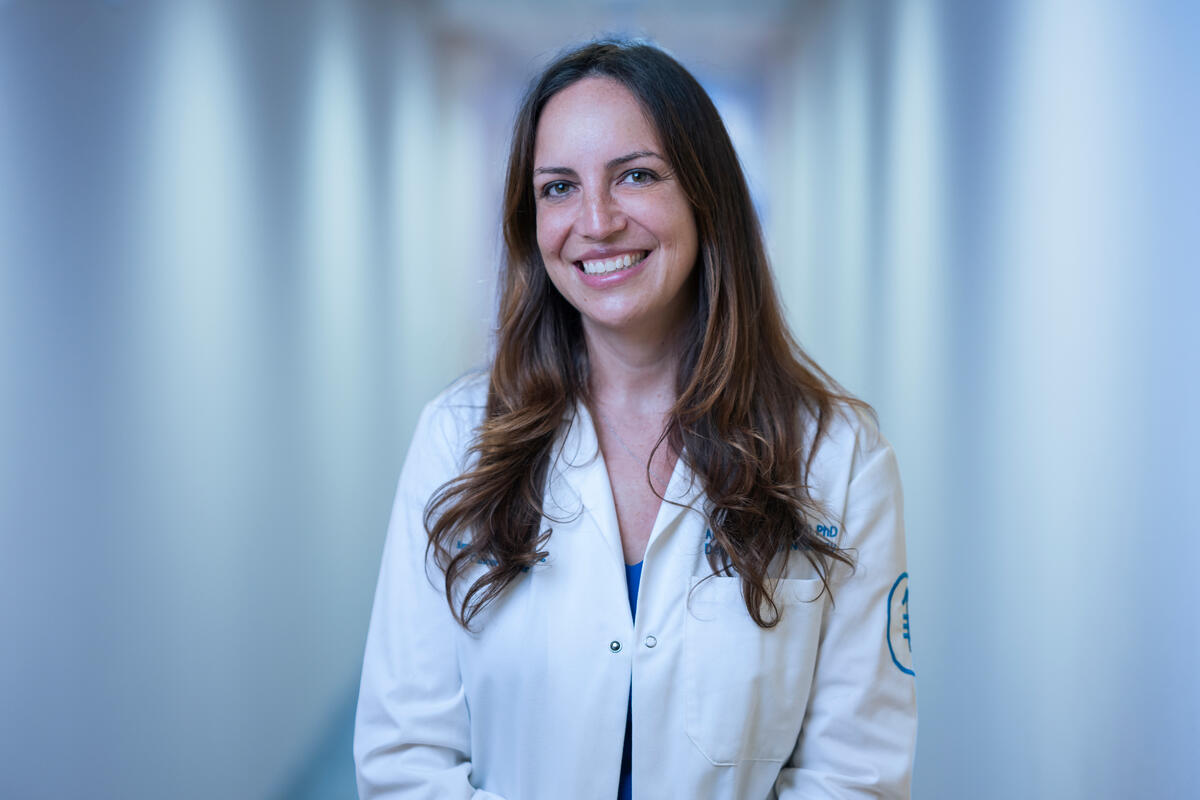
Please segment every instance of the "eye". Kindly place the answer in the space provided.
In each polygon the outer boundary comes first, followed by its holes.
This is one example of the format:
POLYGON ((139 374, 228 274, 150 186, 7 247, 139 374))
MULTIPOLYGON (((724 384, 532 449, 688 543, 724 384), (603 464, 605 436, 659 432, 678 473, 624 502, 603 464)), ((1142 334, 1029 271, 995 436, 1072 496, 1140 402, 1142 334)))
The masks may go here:
POLYGON ((658 180, 658 176, 646 169, 633 169, 623 175, 623 181, 636 185, 647 185, 658 180))
POLYGON ((571 186, 568 182, 562 181, 554 181, 546 184, 542 187, 541 193, 543 197, 550 198, 560 198, 566 195, 570 190, 571 186))

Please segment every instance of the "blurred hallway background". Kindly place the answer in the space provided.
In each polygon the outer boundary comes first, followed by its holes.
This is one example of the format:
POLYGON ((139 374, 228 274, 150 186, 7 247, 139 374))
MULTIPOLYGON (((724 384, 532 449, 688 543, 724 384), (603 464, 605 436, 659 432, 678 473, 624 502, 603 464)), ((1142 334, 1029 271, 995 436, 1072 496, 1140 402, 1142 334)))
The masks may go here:
POLYGON ((1192 2, 870 0, 405 2, 0 0, 0 796, 8 798, 354 798, 350 740, 361 653, 392 492, 417 412, 446 383, 487 359, 498 259, 498 213, 509 126, 525 81, 561 46, 607 32, 648 36, 674 53, 709 89, 724 114, 752 184, 791 321, 802 343, 833 374, 876 407, 903 466, 921 726, 915 798, 1175 798, 1194 794, 1193 760, 1200 747, 1200 595, 1198 315, 1200 13, 1192 2))

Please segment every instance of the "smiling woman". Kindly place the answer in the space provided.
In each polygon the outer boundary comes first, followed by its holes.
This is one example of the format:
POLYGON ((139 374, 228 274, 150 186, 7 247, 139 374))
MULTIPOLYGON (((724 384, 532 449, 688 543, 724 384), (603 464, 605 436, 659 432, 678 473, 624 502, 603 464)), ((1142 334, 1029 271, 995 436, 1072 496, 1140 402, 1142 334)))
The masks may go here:
POLYGON ((685 69, 659 49, 635 42, 596 42, 563 55, 537 77, 518 115, 508 172, 504 221, 506 255, 496 355, 488 372, 461 380, 428 405, 419 424, 398 488, 368 636, 354 741, 361 797, 518 798, 608 797, 775 798, 908 795, 915 731, 915 697, 907 635, 892 635, 889 595, 905 568, 901 495, 895 457, 864 404, 848 395, 798 348, 784 324, 746 184, 725 128, 706 93, 685 69))
POLYGON ((657 135, 633 94, 616 80, 598 77, 584 79, 553 96, 543 111, 535 143, 534 187, 537 198, 537 241, 545 267, 556 288, 580 314, 587 339, 608 335, 632 340, 665 341, 684 325, 693 303, 694 284, 689 280, 697 257, 697 232, 690 204, 663 155, 657 135))

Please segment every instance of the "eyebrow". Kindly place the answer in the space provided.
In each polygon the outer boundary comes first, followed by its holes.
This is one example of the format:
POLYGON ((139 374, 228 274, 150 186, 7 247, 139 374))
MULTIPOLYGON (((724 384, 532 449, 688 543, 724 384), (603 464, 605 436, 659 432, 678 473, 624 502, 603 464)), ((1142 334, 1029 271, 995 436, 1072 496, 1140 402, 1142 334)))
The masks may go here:
MULTIPOLYGON (((661 155, 652 151, 643 150, 634 152, 612 159, 605 164, 605 168, 609 170, 621 165, 640 158, 651 157, 666 161, 661 155)), ((535 175, 545 174, 564 175, 577 175, 572 168, 555 166, 553 167, 539 167, 534 170, 535 175)))

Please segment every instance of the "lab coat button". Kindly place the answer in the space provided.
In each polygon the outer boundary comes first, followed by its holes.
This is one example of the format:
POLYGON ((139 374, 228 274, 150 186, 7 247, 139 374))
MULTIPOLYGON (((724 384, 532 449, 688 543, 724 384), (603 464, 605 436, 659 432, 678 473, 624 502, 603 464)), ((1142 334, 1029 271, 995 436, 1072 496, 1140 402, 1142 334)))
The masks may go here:
POLYGON ((609 645, 611 653, 617 653, 621 651, 622 646, 620 642, 614 639, 609 645))
POLYGON ((652 635, 650 635, 645 638, 644 643, 647 648, 651 648, 655 647, 657 643, 657 639, 652 635))

